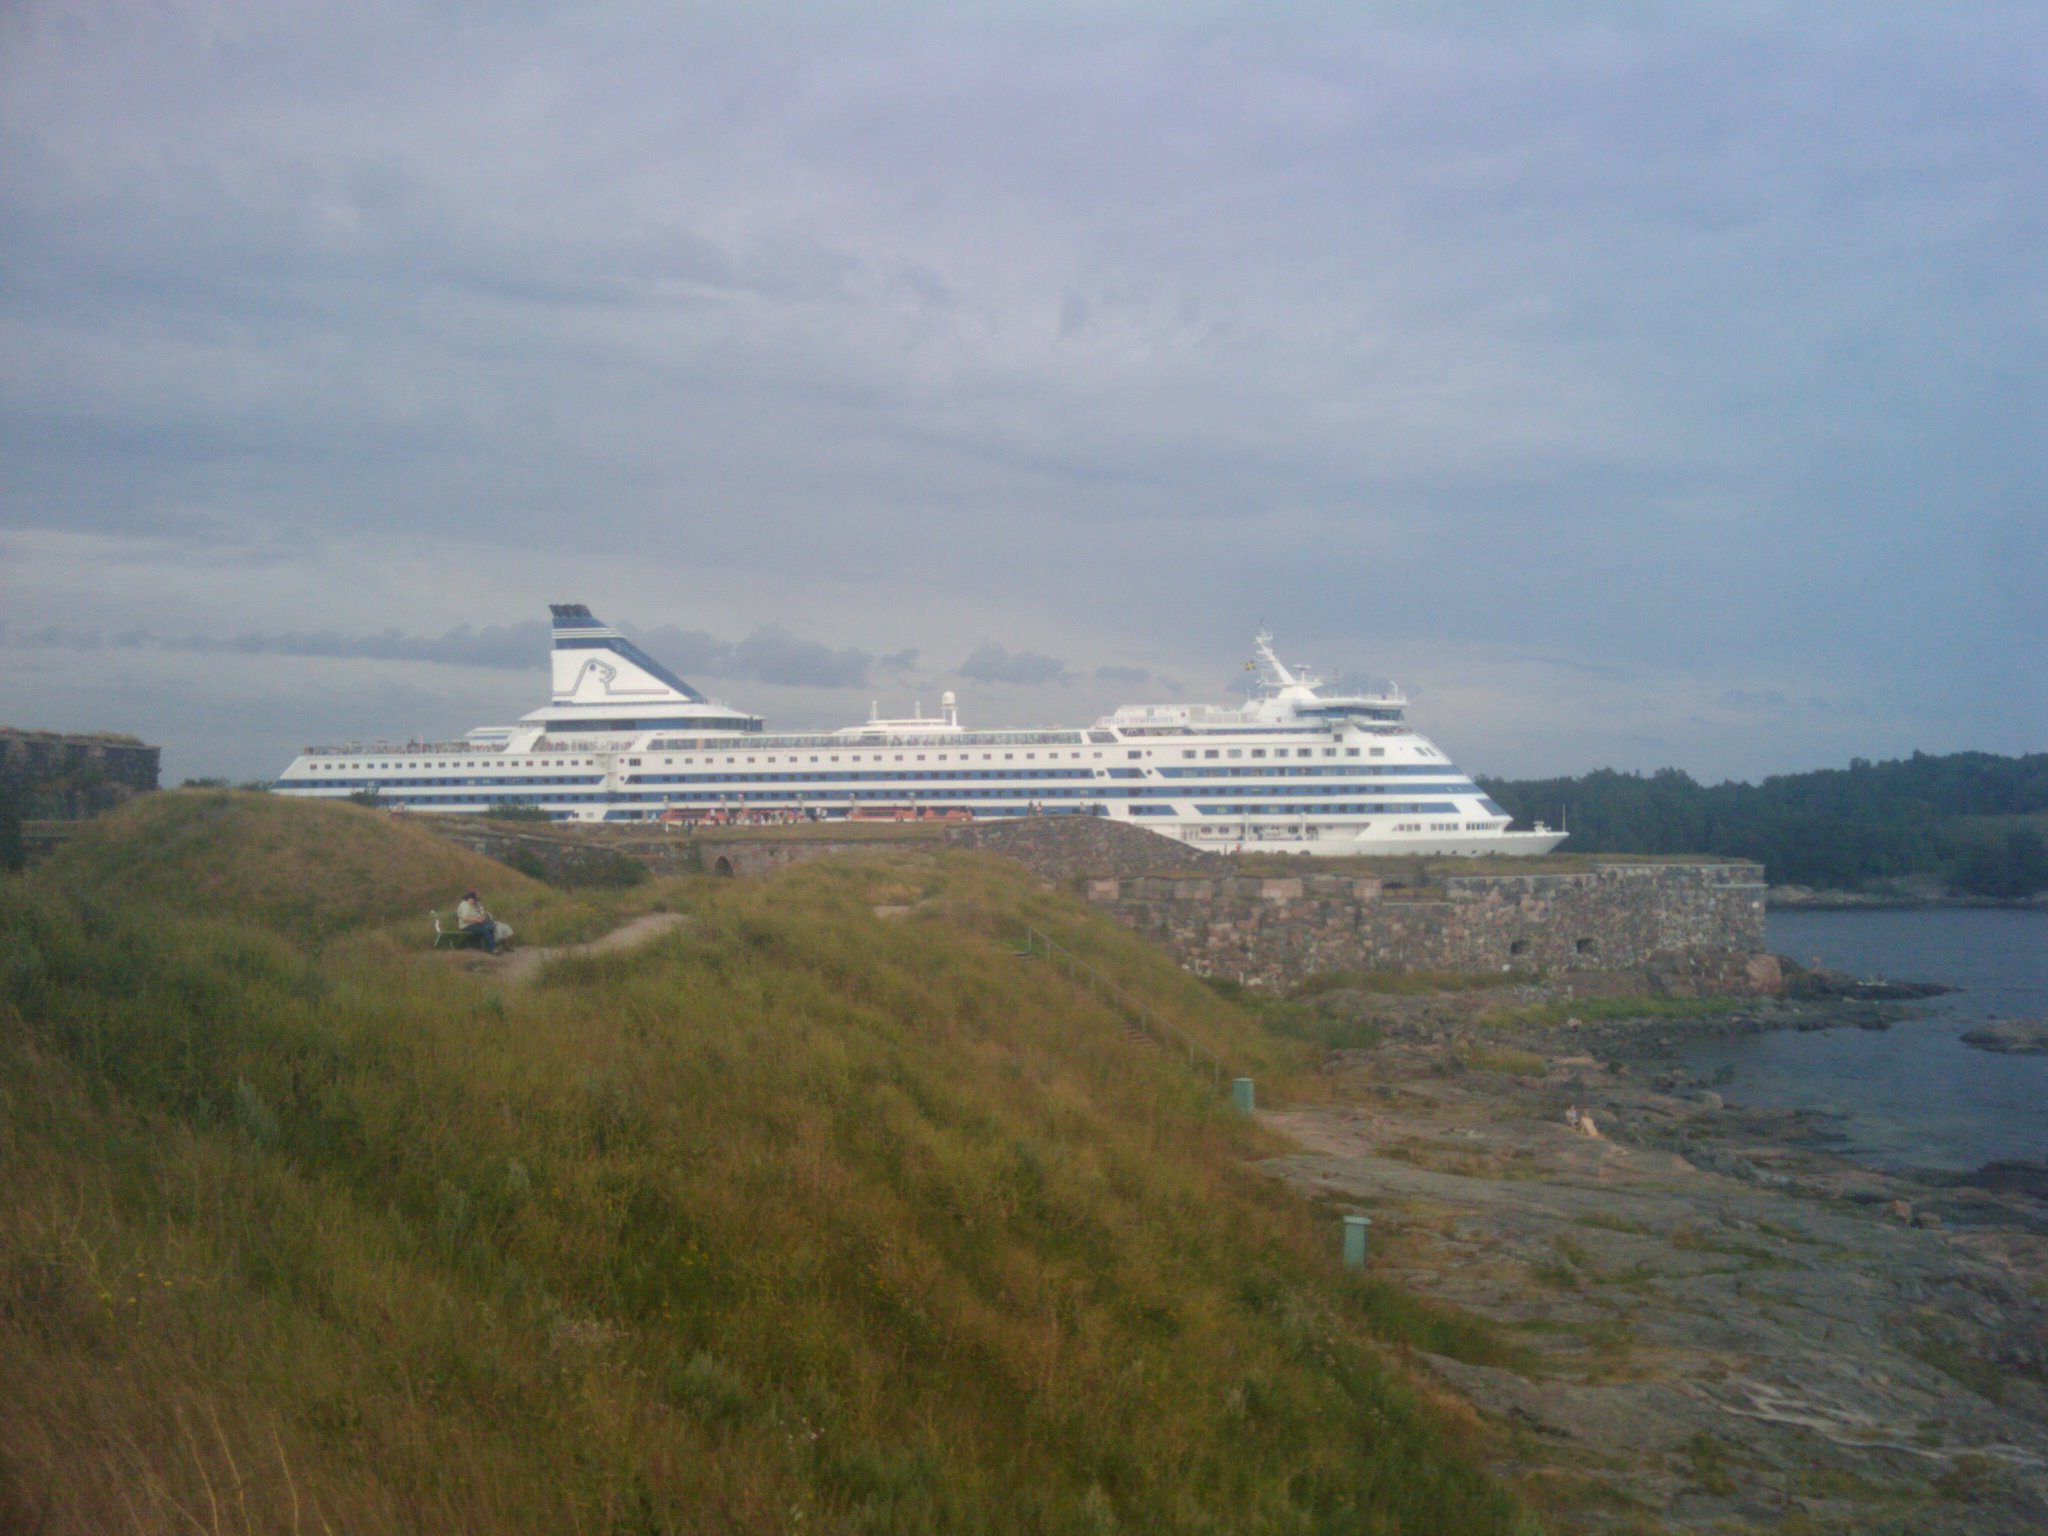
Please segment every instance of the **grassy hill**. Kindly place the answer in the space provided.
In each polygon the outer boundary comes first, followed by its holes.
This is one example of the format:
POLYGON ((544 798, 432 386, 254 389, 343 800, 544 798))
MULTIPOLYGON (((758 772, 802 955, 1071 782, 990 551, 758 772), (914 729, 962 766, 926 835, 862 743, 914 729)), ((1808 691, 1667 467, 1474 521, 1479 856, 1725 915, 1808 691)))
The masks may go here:
POLYGON ((999 861, 943 851, 809 865, 770 882, 676 881, 574 902, 385 816, 255 796, 192 793, 131 807, 33 874, 0 885, 0 1528, 52 1531, 881 1532, 1487 1532, 1534 1528, 1469 1463, 1478 1426, 1419 1393, 1395 1360, 1408 1343, 1482 1360, 1500 1353, 1480 1329, 1334 1264, 1332 1224, 1247 1166, 1270 1147, 1171 1056, 1132 1046, 1116 1017, 1004 942, 1023 919, 1051 931, 1268 1087, 1283 1090, 1308 1059, 1128 935, 999 861), (421 945, 421 912, 472 883, 529 930, 594 931, 635 903, 665 902, 689 921, 643 951, 557 965, 521 988, 421 945))
POLYGON ((486 891, 493 911, 540 943, 594 932, 597 911, 402 818, 344 802, 306 801, 224 790, 177 790, 139 798, 81 828, 58 852, 41 886, 127 907, 242 920, 316 945, 374 926, 413 936, 427 928, 426 913, 451 910, 466 888, 486 891))

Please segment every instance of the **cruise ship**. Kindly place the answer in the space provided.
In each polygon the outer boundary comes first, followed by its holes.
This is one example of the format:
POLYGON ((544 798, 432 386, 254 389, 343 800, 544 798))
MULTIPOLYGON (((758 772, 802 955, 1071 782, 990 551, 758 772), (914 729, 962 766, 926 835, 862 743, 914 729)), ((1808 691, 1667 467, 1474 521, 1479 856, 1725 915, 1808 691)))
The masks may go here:
POLYGON ((511 804, 573 822, 709 822, 984 819, 1039 815, 1107 816, 1201 848, 1334 855, 1542 854, 1565 837, 1540 823, 1525 832, 1433 743, 1408 726, 1400 692, 1328 693, 1314 674, 1282 664, 1266 632, 1255 639, 1256 690, 1238 708, 1182 704, 1125 706, 1084 729, 979 730, 961 726, 955 695, 945 693, 939 715, 871 720, 829 733, 771 734, 762 719, 707 698, 581 604, 552 605, 552 700, 514 725, 477 728, 458 741, 307 747, 273 784, 280 794, 365 799, 398 812, 473 814, 511 804))

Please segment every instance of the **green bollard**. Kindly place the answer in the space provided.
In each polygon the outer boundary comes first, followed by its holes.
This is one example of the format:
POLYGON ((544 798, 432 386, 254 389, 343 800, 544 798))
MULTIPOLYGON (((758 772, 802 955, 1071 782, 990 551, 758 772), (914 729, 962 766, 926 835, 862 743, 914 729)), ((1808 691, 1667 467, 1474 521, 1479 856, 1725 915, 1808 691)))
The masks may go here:
POLYGON ((1343 1218, 1344 1226, 1343 1262, 1347 1268, 1361 1268, 1365 1266, 1372 1223, 1371 1218, 1363 1215, 1348 1215, 1343 1218))
POLYGON ((1247 1077, 1238 1077, 1233 1082, 1233 1101, 1235 1109, 1242 1114, 1252 1115, 1255 1106, 1254 1079, 1247 1077))

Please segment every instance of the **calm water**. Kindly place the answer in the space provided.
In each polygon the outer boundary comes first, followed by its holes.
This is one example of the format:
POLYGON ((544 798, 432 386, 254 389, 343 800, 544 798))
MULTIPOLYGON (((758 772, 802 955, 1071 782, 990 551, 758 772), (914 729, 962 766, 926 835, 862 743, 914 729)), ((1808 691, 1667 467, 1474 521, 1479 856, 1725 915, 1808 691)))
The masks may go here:
POLYGON ((1848 1154, 1881 1166, 1968 1169, 1992 1159, 2048 1160, 2048 1056, 1998 1056, 1963 1046, 1957 1036, 1989 1018, 2048 1017, 2048 911, 1931 909, 1904 911, 1772 912, 1766 920, 1769 948, 1804 963, 1820 963, 1858 976, 1945 983, 1963 990, 1913 1005, 1917 1015, 1881 1033, 1847 1029, 1818 1033, 1781 1032, 1697 1043, 1681 1049, 1678 1057, 1695 1074, 1731 1067, 1735 1076, 1721 1091, 1733 1103, 1821 1110, 1838 1114, 1848 1154))

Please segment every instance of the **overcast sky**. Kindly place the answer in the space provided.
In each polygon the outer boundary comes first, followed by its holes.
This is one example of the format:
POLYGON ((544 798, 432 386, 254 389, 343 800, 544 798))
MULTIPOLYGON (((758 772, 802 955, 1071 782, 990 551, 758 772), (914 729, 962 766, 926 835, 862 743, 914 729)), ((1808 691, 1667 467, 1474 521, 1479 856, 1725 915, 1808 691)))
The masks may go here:
POLYGON ((832 726, 957 689, 969 725, 1080 724, 1120 702, 1227 697, 1262 621, 1289 658, 1406 687, 1415 721, 1469 769, 1512 775, 1666 766, 1743 779, 1913 751, 2048 749, 2048 6, 1989 4, 1025 4, 1021 5, 15 3, 0 9, 0 724, 132 730, 165 747, 165 775, 272 776, 306 741, 458 734, 545 703, 545 603, 585 601, 710 692, 792 727, 832 726))

